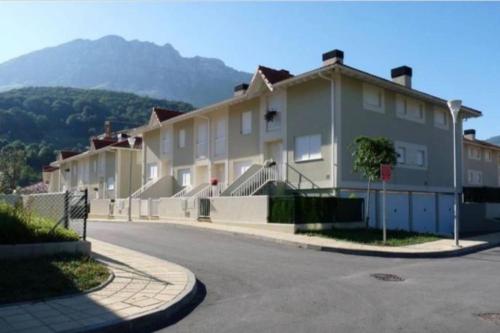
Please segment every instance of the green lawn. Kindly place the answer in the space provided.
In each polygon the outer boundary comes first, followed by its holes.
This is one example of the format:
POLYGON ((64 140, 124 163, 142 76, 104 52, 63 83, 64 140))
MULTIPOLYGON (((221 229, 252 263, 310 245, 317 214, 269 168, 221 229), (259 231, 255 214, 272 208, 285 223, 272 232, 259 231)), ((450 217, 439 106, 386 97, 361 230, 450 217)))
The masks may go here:
POLYGON ((110 274, 106 266, 86 256, 67 256, 46 257, 34 259, 12 260, 0 261, 0 304, 32 300, 37 300, 69 294, 81 292, 97 286, 107 280, 110 274))
MULTIPOLYGON (((316 236, 329 238, 357 243, 372 245, 384 245, 382 241, 382 231, 375 229, 331 229, 333 230, 315 231, 305 231, 301 233, 311 236, 316 236)), ((442 237, 430 234, 422 234, 404 231, 387 231, 387 239, 386 246, 403 246, 439 240, 442 237)))
POLYGON ((15 244, 36 243, 49 242, 74 241, 79 239, 79 235, 73 231, 60 226, 54 229, 55 221, 35 216, 28 213, 19 207, 13 207, 4 203, 0 203, 0 244, 15 244))

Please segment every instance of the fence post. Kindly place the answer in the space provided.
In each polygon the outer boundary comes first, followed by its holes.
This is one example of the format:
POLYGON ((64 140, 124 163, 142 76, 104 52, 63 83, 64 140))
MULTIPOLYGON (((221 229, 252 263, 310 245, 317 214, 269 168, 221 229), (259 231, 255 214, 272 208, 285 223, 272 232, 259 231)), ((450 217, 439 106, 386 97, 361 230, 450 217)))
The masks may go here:
POLYGON ((69 227, 69 191, 66 190, 64 193, 64 226, 67 230, 69 227))
POLYGON ((87 224, 88 215, 89 211, 88 204, 88 191, 87 187, 84 191, 84 206, 85 208, 83 220, 83 237, 82 235, 83 240, 86 240, 87 224))

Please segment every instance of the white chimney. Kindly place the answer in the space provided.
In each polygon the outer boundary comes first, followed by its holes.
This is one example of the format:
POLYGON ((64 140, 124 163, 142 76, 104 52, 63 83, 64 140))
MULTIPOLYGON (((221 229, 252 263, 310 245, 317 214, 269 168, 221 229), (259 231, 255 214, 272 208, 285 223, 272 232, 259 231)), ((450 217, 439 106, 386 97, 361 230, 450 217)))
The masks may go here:
POLYGON ((411 88, 412 84, 411 85, 412 73, 412 68, 407 66, 400 66, 402 67, 398 67, 391 70, 391 75, 393 82, 397 83, 406 87, 411 88))

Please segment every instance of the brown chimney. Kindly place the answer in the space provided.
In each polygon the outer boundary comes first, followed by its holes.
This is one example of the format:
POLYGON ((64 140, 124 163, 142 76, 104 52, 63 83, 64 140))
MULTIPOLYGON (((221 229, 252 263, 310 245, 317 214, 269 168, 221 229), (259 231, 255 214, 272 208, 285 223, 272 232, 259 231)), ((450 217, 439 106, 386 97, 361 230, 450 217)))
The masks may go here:
POLYGON ((111 122, 109 121, 105 121, 104 126, 105 134, 105 138, 112 138, 112 131, 111 122))

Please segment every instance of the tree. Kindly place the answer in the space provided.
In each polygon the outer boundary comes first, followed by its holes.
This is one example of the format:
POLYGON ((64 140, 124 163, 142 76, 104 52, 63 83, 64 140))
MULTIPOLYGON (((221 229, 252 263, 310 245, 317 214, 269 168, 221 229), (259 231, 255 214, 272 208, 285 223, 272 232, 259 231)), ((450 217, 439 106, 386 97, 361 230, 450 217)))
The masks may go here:
POLYGON ((352 146, 353 166, 353 171, 362 175, 362 177, 367 179, 367 196, 365 214, 365 220, 366 226, 368 226, 369 220, 370 188, 371 182, 380 179, 380 164, 387 164, 392 166, 396 165, 397 157, 393 142, 388 139, 383 137, 372 137, 360 136, 355 139, 352 146))
POLYGON ((3 192, 7 192, 9 193, 16 189, 18 183, 21 178, 22 173, 26 166, 26 152, 22 149, 16 148, 12 146, 5 146, 0 152, 0 174, 2 175, 1 180, 2 184, 0 186, 3 192))

